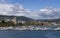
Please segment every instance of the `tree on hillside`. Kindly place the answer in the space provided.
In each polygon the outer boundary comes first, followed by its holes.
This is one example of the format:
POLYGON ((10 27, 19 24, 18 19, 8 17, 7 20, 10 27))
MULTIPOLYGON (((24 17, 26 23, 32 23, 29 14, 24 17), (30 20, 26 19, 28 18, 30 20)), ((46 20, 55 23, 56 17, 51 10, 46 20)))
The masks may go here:
POLYGON ((23 23, 18 23, 18 26, 23 26, 23 23))
POLYGON ((3 26, 7 26, 7 24, 3 19, 0 23, 0 26, 5 27, 3 26))
POLYGON ((8 21, 7 24, 9 26, 15 26, 14 22, 10 21, 8 21))

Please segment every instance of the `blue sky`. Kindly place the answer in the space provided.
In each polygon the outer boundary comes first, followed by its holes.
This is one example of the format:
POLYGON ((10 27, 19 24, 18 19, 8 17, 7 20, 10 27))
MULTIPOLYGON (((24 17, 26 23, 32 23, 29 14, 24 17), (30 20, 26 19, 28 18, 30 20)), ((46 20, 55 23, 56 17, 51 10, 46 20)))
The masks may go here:
POLYGON ((49 7, 60 8, 60 0, 10 0, 6 2, 14 4, 17 3, 22 4, 25 8, 32 9, 37 10, 35 9, 45 8, 49 7))
POLYGON ((11 15, 24 16, 29 17, 35 19, 47 19, 60 18, 60 0, 0 0, 0 14, 7 15, 11 15), (1 12, 2 12, 2 13, 1 14, 1 12))
POLYGON ((21 2, 22 4, 23 5, 27 8, 33 9, 37 9, 49 7, 59 8, 60 6, 60 0, 23 0, 23 2, 21 2))

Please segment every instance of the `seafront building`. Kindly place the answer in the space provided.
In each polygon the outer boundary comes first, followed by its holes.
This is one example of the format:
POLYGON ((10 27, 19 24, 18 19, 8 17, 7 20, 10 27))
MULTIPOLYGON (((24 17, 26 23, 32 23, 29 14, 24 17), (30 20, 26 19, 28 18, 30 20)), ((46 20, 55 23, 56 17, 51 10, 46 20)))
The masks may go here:
MULTIPOLYGON (((13 24, 21 23, 23 24, 26 23, 28 22, 23 20, 18 20, 17 17, 13 16, 0 16, 0 23, 3 19, 5 22, 11 21, 15 23, 13 24)), ((47 25, 45 26, 54 25, 58 25, 59 24, 60 26, 60 22, 55 23, 57 22, 50 22, 52 23, 47 22, 35 21, 29 21, 29 23, 31 23, 33 25, 43 25, 41 26, 47 25)))
POLYGON ((7 17, 0 17, 0 23, 3 19, 5 22, 11 21, 15 24, 20 23, 25 23, 26 21, 16 19, 18 18, 14 16, 11 17, 11 16, 7 17))
POLYGON ((14 22, 15 25, 17 22, 17 21, 16 17, 0 17, 0 23, 3 19, 5 22, 11 21, 14 22))

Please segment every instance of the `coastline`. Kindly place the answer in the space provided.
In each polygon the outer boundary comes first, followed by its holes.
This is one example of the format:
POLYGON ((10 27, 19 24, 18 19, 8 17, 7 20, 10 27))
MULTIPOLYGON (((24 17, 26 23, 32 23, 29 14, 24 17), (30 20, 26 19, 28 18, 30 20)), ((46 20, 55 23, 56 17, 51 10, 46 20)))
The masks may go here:
POLYGON ((14 27, 10 26, 8 27, 0 27, 0 30, 60 30, 60 26, 20 26, 14 27))

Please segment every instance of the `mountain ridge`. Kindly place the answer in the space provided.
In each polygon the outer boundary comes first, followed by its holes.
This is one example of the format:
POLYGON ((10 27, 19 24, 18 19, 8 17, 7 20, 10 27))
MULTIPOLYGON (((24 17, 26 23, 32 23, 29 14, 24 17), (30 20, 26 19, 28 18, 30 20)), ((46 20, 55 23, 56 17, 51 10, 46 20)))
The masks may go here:
POLYGON ((0 19, 6 19, 4 18, 11 19, 14 17, 16 17, 17 20, 20 21, 18 20, 25 21, 33 21, 34 19, 23 16, 15 16, 11 15, 13 16, 9 15, 11 16, 5 15, 0 15, 0 19))
POLYGON ((13 19, 11 18, 16 17, 16 18, 19 22, 20 20, 23 21, 35 21, 46 22, 60 22, 60 18, 54 19, 41 19, 37 20, 27 17, 23 16, 19 16, 9 15, 11 16, 5 15, 0 15, 0 20, 3 19, 7 18, 8 19, 13 19))

